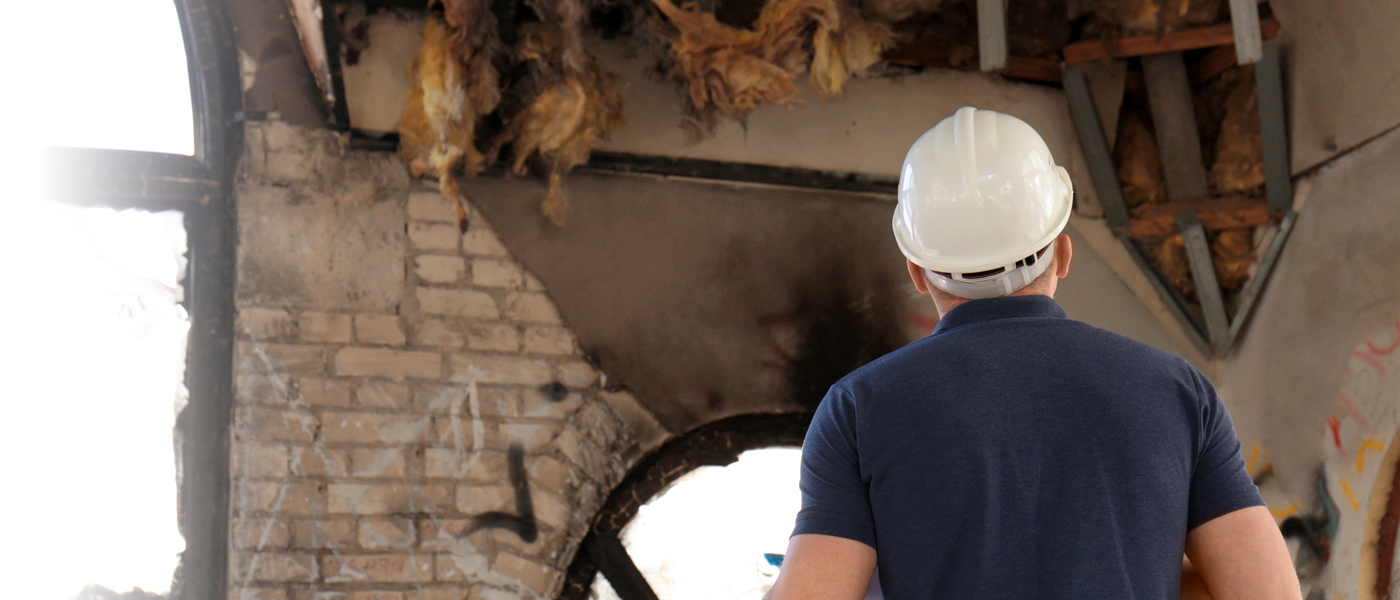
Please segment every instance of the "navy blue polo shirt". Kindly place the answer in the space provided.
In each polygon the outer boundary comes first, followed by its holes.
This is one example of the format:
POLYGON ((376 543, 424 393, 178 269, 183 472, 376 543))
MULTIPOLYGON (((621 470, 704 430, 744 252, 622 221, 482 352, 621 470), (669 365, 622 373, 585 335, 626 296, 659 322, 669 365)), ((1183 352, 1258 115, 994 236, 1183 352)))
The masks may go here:
POLYGON ((947 313, 931 335, 860 368, 834 385, 818 408, 803 448, 801 487, 803 502, 793 534, 826 534, 863 542, 877 550, 880 581, 887 598, 1177 599, 1186 531, 1219 516, 1263 503, 1244 466, 1231 420, 1209 381, 1181 358, 1068 318, 1056 302, 1047 296, 1015 296, 966 302, 947 313))

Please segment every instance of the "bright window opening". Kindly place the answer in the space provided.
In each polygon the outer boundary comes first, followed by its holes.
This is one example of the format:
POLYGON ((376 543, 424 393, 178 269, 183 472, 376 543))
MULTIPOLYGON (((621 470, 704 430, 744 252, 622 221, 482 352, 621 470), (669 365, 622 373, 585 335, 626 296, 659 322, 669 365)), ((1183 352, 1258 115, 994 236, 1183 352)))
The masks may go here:
MULTIPOLYGON (((708 600, 719 598, 742 600, 760 600, 776 580, 779 568, 769 563, 764 554, 784 554, 800 505, 799 480, 800 448, 770 448, 744 452, 736 463, 723 467, 703 466, 682 477, 667 490, 639 508, 637 515, 622 532, 622 541, 636 565, 661 600, 708 600)), ((619 598, 601 574, 596 578, 589 597, 599 600, 615 600, 619 598)))
POLYGON ((158 593, 168 592, 178 555, 185 547, 176 525, 176 480, 172 431, 175 416, 187 397, 182 386, 189 321, 180 303, 186 246, 181 214, 83 208, 40 202, 10 202, 0 210, 0 265, 6 293, 0 295, 0 338, 6 341, 0 370, 7 410, 0 442, 9 489, 0 505, 11 518, 4 532, 8 594, 15 598, 72 599, 90 583, 123 593, 135 587, 158 593))
POLYGON ((15 3, 6 7, 10 26, 0 40, 0 49, 9 59, 4 108, 0 113, 11 144, 63 146, 133 150, 194 155, 192 104, 183 39, 174 3, 170 0, 75 0, 58 5, 44 2, 15 3))

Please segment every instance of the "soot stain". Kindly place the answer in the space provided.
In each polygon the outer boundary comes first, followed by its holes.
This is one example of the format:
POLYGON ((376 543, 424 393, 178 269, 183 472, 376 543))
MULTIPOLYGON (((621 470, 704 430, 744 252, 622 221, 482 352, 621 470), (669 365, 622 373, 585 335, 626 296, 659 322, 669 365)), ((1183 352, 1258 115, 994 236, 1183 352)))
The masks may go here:
POLYGON ((874 277, 868 282, 859 282, 854 278, 838 273, 824 278, 820 284, 806 284, 799 290, 798 305, 807 307, 796 315, 799 334, 797 350, 788 363, 787 376, 791 399, 803 407, 815 410, 830 387, 852 371, 901 346, 902 342, 898 320, 899 301, 888 281, 881 277, 874 277))

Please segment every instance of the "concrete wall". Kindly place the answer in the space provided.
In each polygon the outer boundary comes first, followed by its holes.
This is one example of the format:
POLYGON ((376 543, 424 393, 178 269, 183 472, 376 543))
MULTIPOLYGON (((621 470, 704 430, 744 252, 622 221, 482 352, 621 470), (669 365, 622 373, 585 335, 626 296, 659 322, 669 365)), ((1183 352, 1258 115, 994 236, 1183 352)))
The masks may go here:
POLYGON ((1400 132, 1392 131, 1299 180, 1297 190, 1303 205, 1298 222, 1249 327, 1223 375, 1220 386, 1246 447, 1257 445, 1276 474, 1262 485, 1273 509, 1323 514, 1327 500, 1318 494, 1318 478, 1324 478, 1327 495, 1339 511, 1340 523, 1328 574, 1319 581, 1342 598, 1370 597, 1371 590, 1358 591, 1360 566, 1375 547, 1362 544, 1363 532, 1376 537, 1394 469, 1396 412, 1400 405, 1400 392, 1391 379, 1400 305, 1400 243, 1399 176, 1393 167, 1400 158, 1400 132))

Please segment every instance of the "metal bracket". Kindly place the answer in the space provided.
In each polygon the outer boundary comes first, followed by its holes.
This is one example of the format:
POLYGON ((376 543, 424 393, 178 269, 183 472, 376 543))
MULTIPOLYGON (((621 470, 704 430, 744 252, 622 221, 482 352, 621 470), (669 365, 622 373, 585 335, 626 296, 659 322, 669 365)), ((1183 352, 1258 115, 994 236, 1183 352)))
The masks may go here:
POLYGON ((1228 351, 1229 341, 1229 322, 1216 276, 1205 232, 1195 210, 1189 209, 1175 215, 1177 223, 1182 234, 1190 268, 1204 314, 1206 328, 1215 356, 1222 356, 1228 351))
POLYGON ((1230 0, 1229 3, 1232 22, 1237 60, 1240 65, 1255 63, 1261 60, 1263 56, 1261 49, 1261 32, 1258 14, 1257 0, 1230 0))
POLYGON ((1263 46, 1263 59, 1255 65, 1264 168, 1266 181, 1266 194, 1270 212, 1285 213, 1291 211, 1293 199, 1291 184, 1291 172, 1288 150, 1278 42, 1273 39, 1263 46))
POLYGON ((978 25, 980 70, 985 71, 994 71, 1006 67, 1008 54, 1005 18, 1005 0, 977 0, 977 17, 978 25))
POLYGON ((1117 231, 1129 226, 1129 217, 1110 149, 1090 91, 1087 78, 1082 70, 1074 66, 1065 66, 1062 79, 1074 122, 1087 159, 1093 181, 1101 202, 1105 219, 1109 228, 1117 231))

